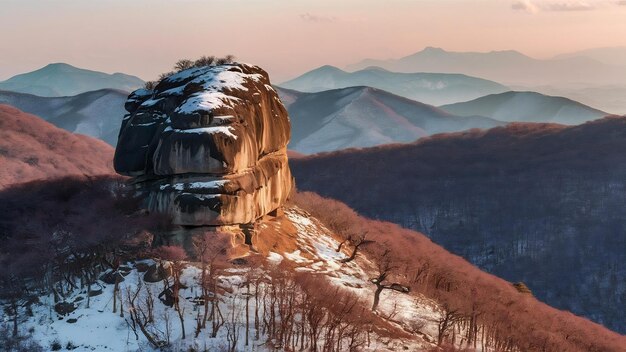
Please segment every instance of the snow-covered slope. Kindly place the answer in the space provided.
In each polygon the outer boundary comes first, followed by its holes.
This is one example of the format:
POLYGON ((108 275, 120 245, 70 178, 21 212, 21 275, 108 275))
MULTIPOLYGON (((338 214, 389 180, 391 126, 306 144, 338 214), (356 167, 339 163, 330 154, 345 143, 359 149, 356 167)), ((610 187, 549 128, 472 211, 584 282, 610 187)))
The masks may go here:
POLYGON ((459 131, 474 128, 491 128, 504 123, 489 118, 477 117, 458 117, 445 112, 435 107, 405 98, 372 87, 352 87, 315 93, 305 93, 279 88, 277 90, 290 115, 292 127, 292 135, 289 148, 296 151, 307 154, 356 147, 367 147, 392 143, 411 142, 421 137, 442 132, 459 131))
POLYGON ((6 90, 48 97, 71 96, 95 90, 106 89, 116 89, 126 91, 131 91, 143 86, 144 82, 137 77, 120 73, 109 74, 101 72, 78 68, 64 63, 53 63, 34 71, 14 76, 5 81, 0 82, 0 90, 6 90))
MULTIPOLYGON (((74 349, 81 351, 297 351, 440 351, 453 345, 462 350, 499 351, 505 343, 511 351, 621 351, 625 337, 571 314, 548 307, 510 283, 484 273, 434 244, 422 235, 391 224, 361 218, 344 205, 312 194, 296 193, 292 204, 273 216, 267 216, 256 222, 251 246, 245 244, 245 230, 235 226, 221 227, 216 233, 204 228, 186 229, 196 234, 191 251, 204 260, 197 262, 186 261, 182 247, 151 247, 151 234, 143 232, 124 241, 98 245, 81 250, 73 240, 66 242, 60 232, 42 240, 55 242, 56 260, 31 277, 39 278, 27 292, 20 286, 7 285, 7 275, 32 262, 32 255, 41 251, 31 246, 20 246, 18 238, 7 238, 10 248, 23 248, 20 254, 2 254, 4 272, 0 273, 0 302, 5 313, 0 318, 0 341, 9 341, 13 325, 20 340, 40 344, 43 350, 74 349), (359 240, 352 236, 365 234, 370 243, 362 246, 353 261, 347 261, 359 240), (384 285, 378 307, 372 311, 377 283, 384 285)), ((57 202, 63 213, 79 206, 63 195, 46 197, 41 202, 57 202)), ((100 221, 96 235, 83 225, 72 231, 81 231, 81 238, 102 235, 100 221)), ((192 242, 190 237, 168 236, 166 242, 192 242)), ((13 202, 29 194, 29 188, 13 194, 13 202)), ((116 219, 127 218, 121 213, 113 216, 109 205, 99 204, 116 219)), ((15 234, 25 233, 21 225, 14 222, 15 234)), ((21 204, 16 209, 31 209, 37 206, 21 204)), ((0 221, 7 221, 6 213, 0 213, 0 221)), ((31 273, 36 264, 23 269, 31 273)), ((32 225, 43 225, 35 217, 32 225)))
MULTIPOLYGON (((274 297, 270 291, 277 289, 272 271, 288 269, 306 276, 321 278, 329 283, 336 299, 343 294, 352 294, 357 308, 367 312, 372 303, 375 286, 367 280, 372 276, 373 264, 362 255, 351 263, 340 263, 348 255, 347 250, 336 252, 339 243, 333 233, 303 210, 293 207, 286 210, 284 218, 261 221, 258 249, 259 254, 248 253, 233 262, 251 262, 260 257, 266 265, 231 265, 218 273, 217 280, 218 291, 214 293, 219 305, 219 313, 224 320, 213 338, 213 321, 209 321, 205 329, 196 334, 197 325, 203 306, 198 300, 200 293, 199 283, 202 273, 198 263, 186 262, 181 277, 181 306, 186 333, 184 340, 178 313, 161 302, 157 296, 165 287, 162 281, 148 283, 143 280, 145 268, 156 263, 150 259, 136 261, 122 267, 123 279, 118 288, 118 297, 114 300, 114 284, 107 284, 101 280, 92 285, 91 297, 84 291, 76 291, 64 301, 75 310, 64 315, 56 313, 53 295, 42 296, 31 308, 33 314, 22 314, 21 331, 46 348, 57 343, 64 347, 73 346, 79 351, 156 351, 135 324, 130 300, 134 299, 133 305, 137 311, 150 299, 154 300, 152 314, 155 320, 146 326, 149 333, 163 341, 168 341, 170 350, 235 351, 272 351, 289 349, 275 345, 277 341, 269 341, 263 322, 257 322, 257 314, 263 318, 274 297), (122 302, 122 310, 113 308, 117 301, 122 302)), ((359 340, 357 350, 369 351, 424 350, 433 347, 437 332, 437 320, 441 314, 436 303, 418 294, 403 294, 387 289, 382 295, 375 324, 367 339, 359 340), (420 335, 408 335, 405 331, 414 332, 415 327, 407 322, 420 320, 420 335)), ((332 350, 349 350, 348 339, 332 350)), ((321 334, 316 342, 321 346, 327 337, 321 334)), ((302 322, 297 317, 295 323, 302 322)))
POLYGON ((457 74, 437 73, 404 73, 392 72, 376 67, 370 67, 354 72, 347 72, 329 65, 315 69, 278 86, 305 92, 318 92, 326 90, 358 86, 368 86, 378 88, 407 98, 434 105, 439 105, 474 99, 484 95, 505 92, 508 88, 498 83, 484 79, 457 74))
POLYGON ((477 115, 489 117, 497 120, 509 122, 549 122, 570 125, 575 125, 606 116, 610 114, 563 97, 549 96, 533 92, 520 92, 512 91, 504 93, 485 96, 471 101, 441 106, 442 110, 461 116, 470 116, 477 115))
POLYGON ((115 146, 117 142, 120 124, 125 114, 124 105, 128 93, 124 91, 111 89, 101 89, 80 94, 75 96, 59 97, 42 97, 34 95, 7 91, 0 91, 0 104, 9 104, 29 113, 36 115, 59 127, 72 132, 86 135, 103 140, 109 144, 115 146))

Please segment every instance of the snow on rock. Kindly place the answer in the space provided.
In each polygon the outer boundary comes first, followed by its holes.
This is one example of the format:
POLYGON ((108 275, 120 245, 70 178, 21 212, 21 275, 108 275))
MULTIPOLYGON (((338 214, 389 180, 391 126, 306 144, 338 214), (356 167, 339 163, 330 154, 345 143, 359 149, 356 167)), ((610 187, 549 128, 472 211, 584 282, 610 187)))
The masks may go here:
POLYGON ((236 63, 187 69, 164 79, 151 92, 143 89, 131 93, 125 106, 130 115, 123 120, 114 160, 115 170, 121 174, 136 177, 137 188, 145 195, 146 204, 151 210, 170 214, 175 224, 197 226, 209 225, 213 226, 249 223, 281 206, 292 188, 292 178, 287 161, 286 146, 290 138, 290 123, 286 110, 271 85, 268 74, 258 66, 236 63), (229 186, 211 187, 190 186, 193 181, 197 186, 204 181, 215 181, 216 177, 228 181, 229 186), (210 197, 202 196, 207 193, 216 195, 210 197))

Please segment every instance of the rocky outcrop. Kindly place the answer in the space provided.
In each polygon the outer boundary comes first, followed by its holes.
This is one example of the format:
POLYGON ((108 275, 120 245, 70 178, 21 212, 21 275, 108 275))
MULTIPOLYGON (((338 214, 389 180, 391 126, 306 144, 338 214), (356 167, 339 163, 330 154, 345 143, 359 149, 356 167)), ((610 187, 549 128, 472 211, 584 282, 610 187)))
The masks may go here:
POLYGON ((293 181, 287 162, 286 146, 290 137, 290 122, 286 110, 271 85, 267 73, 258 67, 244 64, 228 64, 187 69, 160 81, 153 90, 141 89, 131 93, 124 107, 129 113, 123 120, 114 161, 117 173, 133 177, 138 189, 145 195, 148 207, 152 210, 170 214, 175 224, 191 226, 241 224, 249 223, 281 206, 292 189, 293 181))

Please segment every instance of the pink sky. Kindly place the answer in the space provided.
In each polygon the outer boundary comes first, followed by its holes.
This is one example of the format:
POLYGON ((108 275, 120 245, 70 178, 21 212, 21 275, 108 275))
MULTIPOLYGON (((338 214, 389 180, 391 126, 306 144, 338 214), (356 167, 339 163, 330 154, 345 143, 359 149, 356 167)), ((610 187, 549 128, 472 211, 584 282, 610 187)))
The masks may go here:
POLYGON ((482 51, 514 49, 535 57, 546 58, 560 53, 596 47, 626 46, 626 0, 523 0, 519 1, 499 0, 296 0, 271 1, 253 0, 38 0, 3 0, 0 6, 0 81, 18 73, 34 70, 51 62, 66 62, 80 67, 104 71, 134 74, 144 79, 153 79, 180 58, 194 58, 206 54, 222 55, 232 53, 241 61, 258 64, 267 69, 276 84, 325 63, 341 67, 365 58, 391 58, 404 56, 420 50, 426 46, 435 46, 454 51, 482 51))

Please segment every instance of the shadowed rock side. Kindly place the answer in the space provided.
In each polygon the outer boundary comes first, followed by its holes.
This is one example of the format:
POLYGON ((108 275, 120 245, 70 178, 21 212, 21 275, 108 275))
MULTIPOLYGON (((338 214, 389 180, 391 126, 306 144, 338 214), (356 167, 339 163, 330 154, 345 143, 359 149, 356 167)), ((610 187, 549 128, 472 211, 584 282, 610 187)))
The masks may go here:
POLYGON ((115 170, 124 175, 133 176, 138 188, 145 193, 148 207, 152 210, 170 214, 175 224, 193 226, 239 224, 249 223, 279 207, 286 199, 292 188, 292 178, 287 162, 286 146, 290 137, 290 124, 288 114, 271 85, 267 73, 258 67, 244 64, 227 64, 188 69, 175 74, 161 81, 152 91, 141 89, 131 93, 125 105, 128 114, 123 120, 114 161, 115 170))

